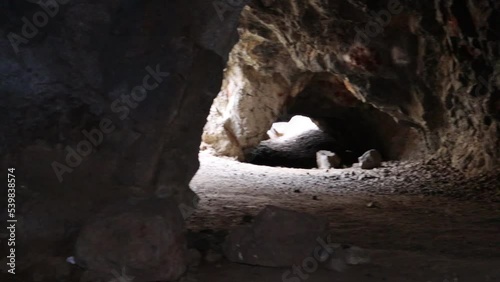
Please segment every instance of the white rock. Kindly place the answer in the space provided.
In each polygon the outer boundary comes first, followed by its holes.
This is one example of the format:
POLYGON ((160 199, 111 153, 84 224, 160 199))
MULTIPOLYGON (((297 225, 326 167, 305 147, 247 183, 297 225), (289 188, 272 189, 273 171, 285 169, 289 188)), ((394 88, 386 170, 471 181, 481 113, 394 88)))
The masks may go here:
POLYGON ((323 150, 316 152, 316 159, 318 168, 320 169, 339 168, 341 163, 341 158, 336 154, 332 152, 324 150, 323 150))
POLYGON ((371 169, 376 168, 381 166, 382 162, 382 157, 380 153, 376 150, 373 149, 366 152, 360 157, 358 158, 360 165, 362 169, 371 169))

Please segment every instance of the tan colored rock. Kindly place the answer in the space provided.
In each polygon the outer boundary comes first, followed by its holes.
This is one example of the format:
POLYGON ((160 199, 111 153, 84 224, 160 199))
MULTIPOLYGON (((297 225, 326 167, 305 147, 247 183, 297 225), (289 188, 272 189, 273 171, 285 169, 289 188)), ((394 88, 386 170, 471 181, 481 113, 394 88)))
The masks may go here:
POLYGON ((332 152, 324 150, 323 150, 316 152, 316 157, 318 168, 320 169, 339 168, 341 164, 341 158, 336 154, 332 152))

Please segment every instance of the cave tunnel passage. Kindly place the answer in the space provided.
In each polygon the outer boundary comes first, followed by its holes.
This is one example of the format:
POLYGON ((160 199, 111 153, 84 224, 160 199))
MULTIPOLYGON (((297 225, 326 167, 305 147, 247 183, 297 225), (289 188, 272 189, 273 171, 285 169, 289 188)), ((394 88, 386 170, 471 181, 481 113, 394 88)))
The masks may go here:
MULTIPOLYGON (((189 185, 200 198, 198 208, 187 220, 192 247, 203 250, 203 255, 209 262, 214 248, 232 263, 222 262, 219 271, 214 272, 209 264, 202 265, 201 272, 209 276, 223 273, 234 280, 247 281, 265 281, 269 277, 275 277, 276 281, 296 281, 283 279, 283 271, 272 268, 253 267, 248 264, 269 266, 268 252, 275 262, 275 252, 284 257, 288 256, 287 243, 294 235, 281 236, 287 232, 306 233, 312 231, 303 225, 307 220, 294 221, 299 217, 307 214, 326 219, 328 226, 328 239, 349 247, 356 246, 380 267, 375 270, 364 263, 335 272, 338 281, 414 281, 407 277, 426 277, 425 281, 447 281, 448 277, 458 277, 465 281, 475 281, 471 269, 481 269, 491 277, 500 277, 500 273, 490 266, 498 262, 499 249, 490 247, 500 244, 500 238, 491 227, 491 222, 497 222, 498 203, 485 203, 481 198, 498 199, 491 188, 498 185, 499 177, 470 178, 439 163, 424 163, 421 159, 421 137, 416 129, 398 122, 388 114, 354 97, 342 84, 326 75, 319 75, 314 78, 294 97, 285 102, 280 114, 266 130, 259 144, 246 150, 244 161, 231 158, 214 156, 209 149, 199 153, 200 168, 189 185), (316 154, 318 150, 328 150, 339 154, 343 162, 343 169, 310 169, 317 167, 316 154), (363 152, 374 148, 382 154, 384 161, 382 167, 366 170, 355 164, 363 152), (288 218, 273 218, 270 212, 282 208, 291 213, 288 218), (477 195, 479 202, 467 200, 473 194, 477 195), (437 254, 446 258, 439 261, 437 254), (432 261, 433 269, 427 268, 432 261), (398 272, 404 267, 405 274, 398 272)), ((259 124, 248 120, 253 118, 266 121, 265 117, 255 115, 255 111, 233 112, 235 121, 248 121, 247 125, 259 124)), ((310 281, 331 281, 331 273, 319 271, 310 274, 310 281)), ((224 122, 217 125, 222 129, 242 133, 234 123, 224 122)), ((248 140, 231 134, 227 140, 248 140)), ((249 101, 243 108, 260 109, 249 101)), ((335 264, 326 267, 335 270, 335 264)))
POLYGON ((286 103, 284 112, 267 132, 266 139, 254 148, 246 149, 245 162, 261 165, 300 168, 317 168, 316 153, 321 150, 331 151, 341 158, 341 167, 349 167, 358 162, 358 158, 368 151, 374 149, 380 152, 385 161, 412 158, 406 152, 411 144, 408 142, 415 130, 396 122, 392 117, 369 104, 362 102, 353 96, 345 87, 343 83, 327 75, 319 75, 315 76, 307 86, 295 97, 291 99, 286 103))
POLYGON ((0 232, 0 281, 19 282, 166 282, 236 282, 361 282, 406 281, 500 282, 500 68, 500 6, 497 1, 293 0, 215 1, 63 0, 2 0, 0 8, 0 108, 0 160, 4 177, 0 208, 0 218, 6 223, 0 232), (290 121, 297 115, 309 118, 310 130, 290 140, 306 140, 277 148, 289 149, 282 160, 270 153, 260 166, 250 154, 281 137, 271 127, 274 122, 290 121), (344 160, 343 169, 314 169, 316 150, 324 148, 338 153, 344 160), (368 149, 377 149, 386 161, 381 166, 366 170, 352 163, 368 149), (312 261, 319 238, 335 245, 338 252, 320 263, 312 261), (372 260, 354 260, 344 254, 357 247, 372 260), (279 219, 268 212, 281 210, 279 219))
MULTIPOLYGON (((247 265, 269 266, 268 254, 275 260, 273 246, 277 246, 279 256, 287 257, 288 253, 280 251, 289 248, 290 235, 281 236, 287 232, 307 233, 312 230, 293 220, 305 214, 327 219, 329 238, 334 242, 359 247, 363 252, 367 252, 378 266, 360 264, 334 273, 339 281, 414 281, 407 277, 425 277, 424 281, 447 281, 448 277, 458 277, 465 281, 475 281, 471 269, 481 269, 491 277, 500 278, 500 273, 490 266, 498 262, 499 249, 490 247, 500 244, 500 238, 491 227, 491 222, 497 222, 498 203, 485 203, 481 198, 498 199, 491 188, 498 184, 499 179, 492 176, 469 178, 447 166, 422 162, 420 151, 421 140, 416 129, 397 122, 389 115, 374 107, 355 98, 338 81, 319 76, 314 79, 296 96, 284 104, 282 111, 256 147, 252 147, 247 151, 243 162, 233 158, 213 156, 208 149, 199 153, 200 168, 189 185, 200 198, 198 209, 187 219, 191 246, 201 250, 209 262, 214 248, 226 257, 215 272, 209 264, 203 264, 200 271, 209 277, 222 273, 229 279, 244 281, 282 281, 302 281, 283 279, 282 269, 256 267, 247 265), (316 167, 316 151, 326 149, 340 154, 344 163, 343 169, 309 169, 316 167), (380 151, 385 161, 382 167, 366 170, 354 165, 360 155, 371 148, 380 151), (290 217, 275 219, 269 215, 270 205, 275 210, 281 208, 291 212, 290 217), (467 200, 473 194, 477 195, 479 202, 467 200)), ((331 281, 331 272, 312 272, 309 281, 331 281)), ((236 121, 260 117, 235 111, 236 121)), ((219 127, 225 130, 238 127, 230 123, 220 123, 219 127)), ((238 136, 231 135, 234 141, 238 136)))
MULTIPOLYGON (((280 268, 256 267, 247 264, 266 265, 270 246, 283 246, 279 250, 288 250, 287 242, 291 240, 290 228, 302 234, 311 232, 301 220, 299 224, 292 224, 298 214, 308 214, 328 221, 328 234, 333 242, 357 246, 369 252, 376 249, 371 258, 377 267, 372 264, 351 266, 343 272, 315 271, 308 281, 331 281, 332 273, 340 281, 384 281, 385 276, 390 281, 420 281, 405 279, 409 277, 443 278, 456 273, 465 281, 476 281, 470 276, 479 268, 492 277, 500 277, 494 263, 498 263, 500 237, 493 227, 498 221, 498 203, 466 200, 470 195, 481 196, 478 192, 490 190, 498 182, 490 178, 465 180, 463 176, 444 167, 424 166, 421 162, 389 161, 381 168, 366 170, 354 167, 333 170, 305 169, 256 165, 211 155, 206 150, 199 153, 201 167, 189 185, 200 198, 196 211, 187 219, 190 247, 200 250, 205 258, 198 273, 207 281, 213 277, 217 281, 279 281, 284 270, 280 268), (262 214, 269 206, 279 207, 292 212, 289 218, 266 222, 262 214), (216 253, 224 253, 225 258, 214 264, 211 259, 215 249, 216 253), (227 246, 233 246, 235 250, 241 250, 242 258, 237 257, 227 246), (290 223, 287 228, 279 229, 282 224, 290 223), (256 260, 246 253, 257 254, 256 260), (225 280, 218 277, 232 277, 225 280)), ((289 253, 285 251, 278 256, 285 258, 289 253)), ((447 281, 443 280, 423 280, 428 281, 447 281)), ((293 241, 295 247, 299 242, 293 241)))

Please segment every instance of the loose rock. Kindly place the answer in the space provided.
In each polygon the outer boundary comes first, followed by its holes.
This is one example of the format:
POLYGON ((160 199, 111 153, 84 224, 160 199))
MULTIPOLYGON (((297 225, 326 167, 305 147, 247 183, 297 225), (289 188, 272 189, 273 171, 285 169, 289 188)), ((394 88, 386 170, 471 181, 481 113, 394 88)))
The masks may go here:
POLYGON ((336 154, 330 151, 325 150, 321 150, 316 153, 316 157, 318 168, 320 169, 339 168, 341 164, 341 158, 336 154))
POLYGON ((382 157, 380 153, 376 150, 372 149, 363 154, 362 156, 358 158, 360 164, 362 169, 371 169, 379 167, 382 165, 382 157))

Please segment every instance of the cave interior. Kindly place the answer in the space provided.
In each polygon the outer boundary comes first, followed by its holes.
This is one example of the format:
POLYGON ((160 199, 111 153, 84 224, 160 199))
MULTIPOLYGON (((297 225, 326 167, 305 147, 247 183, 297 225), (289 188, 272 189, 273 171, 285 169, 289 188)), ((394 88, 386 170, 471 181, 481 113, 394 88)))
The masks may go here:
POLYGON ((500 282, 500 3, 495 0, 446 0, 424 1, 400 0, 147 0, 5 0, 0 2, 0 162, 5 179, 1 194, 0 217, 7 227, 0 230, 0 281, 27 282, 127 282, 200 281, 369 282, 381 281, 500 282))

